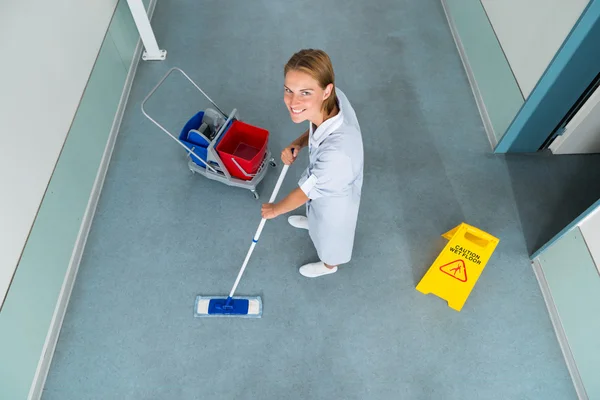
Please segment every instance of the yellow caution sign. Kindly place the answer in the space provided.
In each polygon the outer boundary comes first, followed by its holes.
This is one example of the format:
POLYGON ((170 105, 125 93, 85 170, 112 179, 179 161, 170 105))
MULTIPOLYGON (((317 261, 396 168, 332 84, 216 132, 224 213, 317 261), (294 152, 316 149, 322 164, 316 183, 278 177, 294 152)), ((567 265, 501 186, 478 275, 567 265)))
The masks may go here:
POLYGON ((445 247, 416 287, 416 289, 424 294, 432 293, 447 301, 449 306, 457 311, 461 310, 473 288, 499 242, 499 239, 479 229, 462 222, 460 225, 443 235, 449 242, 445 247))

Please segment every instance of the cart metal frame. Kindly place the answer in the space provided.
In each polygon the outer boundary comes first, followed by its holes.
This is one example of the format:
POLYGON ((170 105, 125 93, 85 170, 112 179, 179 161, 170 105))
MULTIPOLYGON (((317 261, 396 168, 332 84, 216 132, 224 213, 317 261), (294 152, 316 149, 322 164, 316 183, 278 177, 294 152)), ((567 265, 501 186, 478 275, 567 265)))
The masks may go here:
POLYGON ((141 107, 142 113, 151 121, 186 150, 188 161, 188 167, 192 173, 199 173, 210 179, 226 184, 226 185, 250 190, 256 200, 260 199, 257 191, 257 187, 265 176, 267 169, 267 163, 276 168, 276 164, 268 147, 259 168, 255 174, 250 174, 246 171, 232 158, 232 160, 244 175, 252 179, 249 180, 243 180, 233 176, 231 174, 223 163, 215 147, 219 140, 226 130, 232 120, 236 119, 237 109, 234 108, 229 115, 225 114, 213 101, 184 71, 177 67, 172 67, 148 94, 142 102, 141 107), (207 156, 205 160, 194 152, 194 146, 190 149, 175 136, 149 115, 144 108, 145 104, 154 93, 163 83, 170 74, 177 70, 199 91, 207 98, 210 102, 226 119, 225 123, 221 126, 214 138, 207 147, 207 156), (205 169, 198 165, 192 160, 192 154, 205 165, 205 169))

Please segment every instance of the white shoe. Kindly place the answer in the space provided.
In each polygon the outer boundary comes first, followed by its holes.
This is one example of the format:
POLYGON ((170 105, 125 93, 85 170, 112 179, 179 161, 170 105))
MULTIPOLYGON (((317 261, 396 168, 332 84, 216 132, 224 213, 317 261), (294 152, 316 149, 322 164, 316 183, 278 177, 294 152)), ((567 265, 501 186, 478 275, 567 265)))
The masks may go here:
POLYGON ((308 224, 308 220, 306 216, 289 216, 288 221, 293 227, 301 229, 305 229, 308 230, 309 228, 308 224))
POLYGON ((302 275, 309 278, 313 278, 325 275, 335 273, 339 267, 329 268, 322 262, 313 263, 307 264, 301 267, 299 271, 302 275))

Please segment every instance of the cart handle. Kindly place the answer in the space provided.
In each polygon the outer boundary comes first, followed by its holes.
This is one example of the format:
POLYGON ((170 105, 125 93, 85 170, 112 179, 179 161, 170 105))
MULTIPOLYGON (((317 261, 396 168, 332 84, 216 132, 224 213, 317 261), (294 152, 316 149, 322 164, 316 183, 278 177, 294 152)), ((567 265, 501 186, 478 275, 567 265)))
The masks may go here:
POLYGON ((228 117, 204 92, 203 90, 190 79, 186 73, 179 68, 174 67, 169 70, 157 84, 148 94, 142 102, 141 107, 142 112, 145 116, 162 130, 166 133, 187 151, 192 153, 195 156, 208 168, 213 172, 217 174, 217 171, 199 156, 182 143, 172 134, 166 129, 151 117, 148 114, 144 108, 145 104, 158 88, 171 73, 176 70, 182 73, 203 95, 226 117, 228 117))
POLYGON ((232 157, 231 159, 233 162, 241 171, 246 177, 254 177, 257 175, 255 174, 249 174, 240 166, 236 160, 232 157))

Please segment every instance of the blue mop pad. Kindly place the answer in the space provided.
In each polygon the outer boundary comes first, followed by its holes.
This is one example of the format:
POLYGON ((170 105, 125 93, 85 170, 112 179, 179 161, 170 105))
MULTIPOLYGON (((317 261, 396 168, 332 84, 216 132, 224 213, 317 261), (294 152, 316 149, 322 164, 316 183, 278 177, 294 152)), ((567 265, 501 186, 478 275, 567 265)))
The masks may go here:
POLYGON ((228 305, 227 303, 228 297, 197 296, 195 301, 194 314, 195 317, 231 317, 260 318, 262 315, 262 302, 261 298, 257 296, 253 297, 232 297, 228 305))

